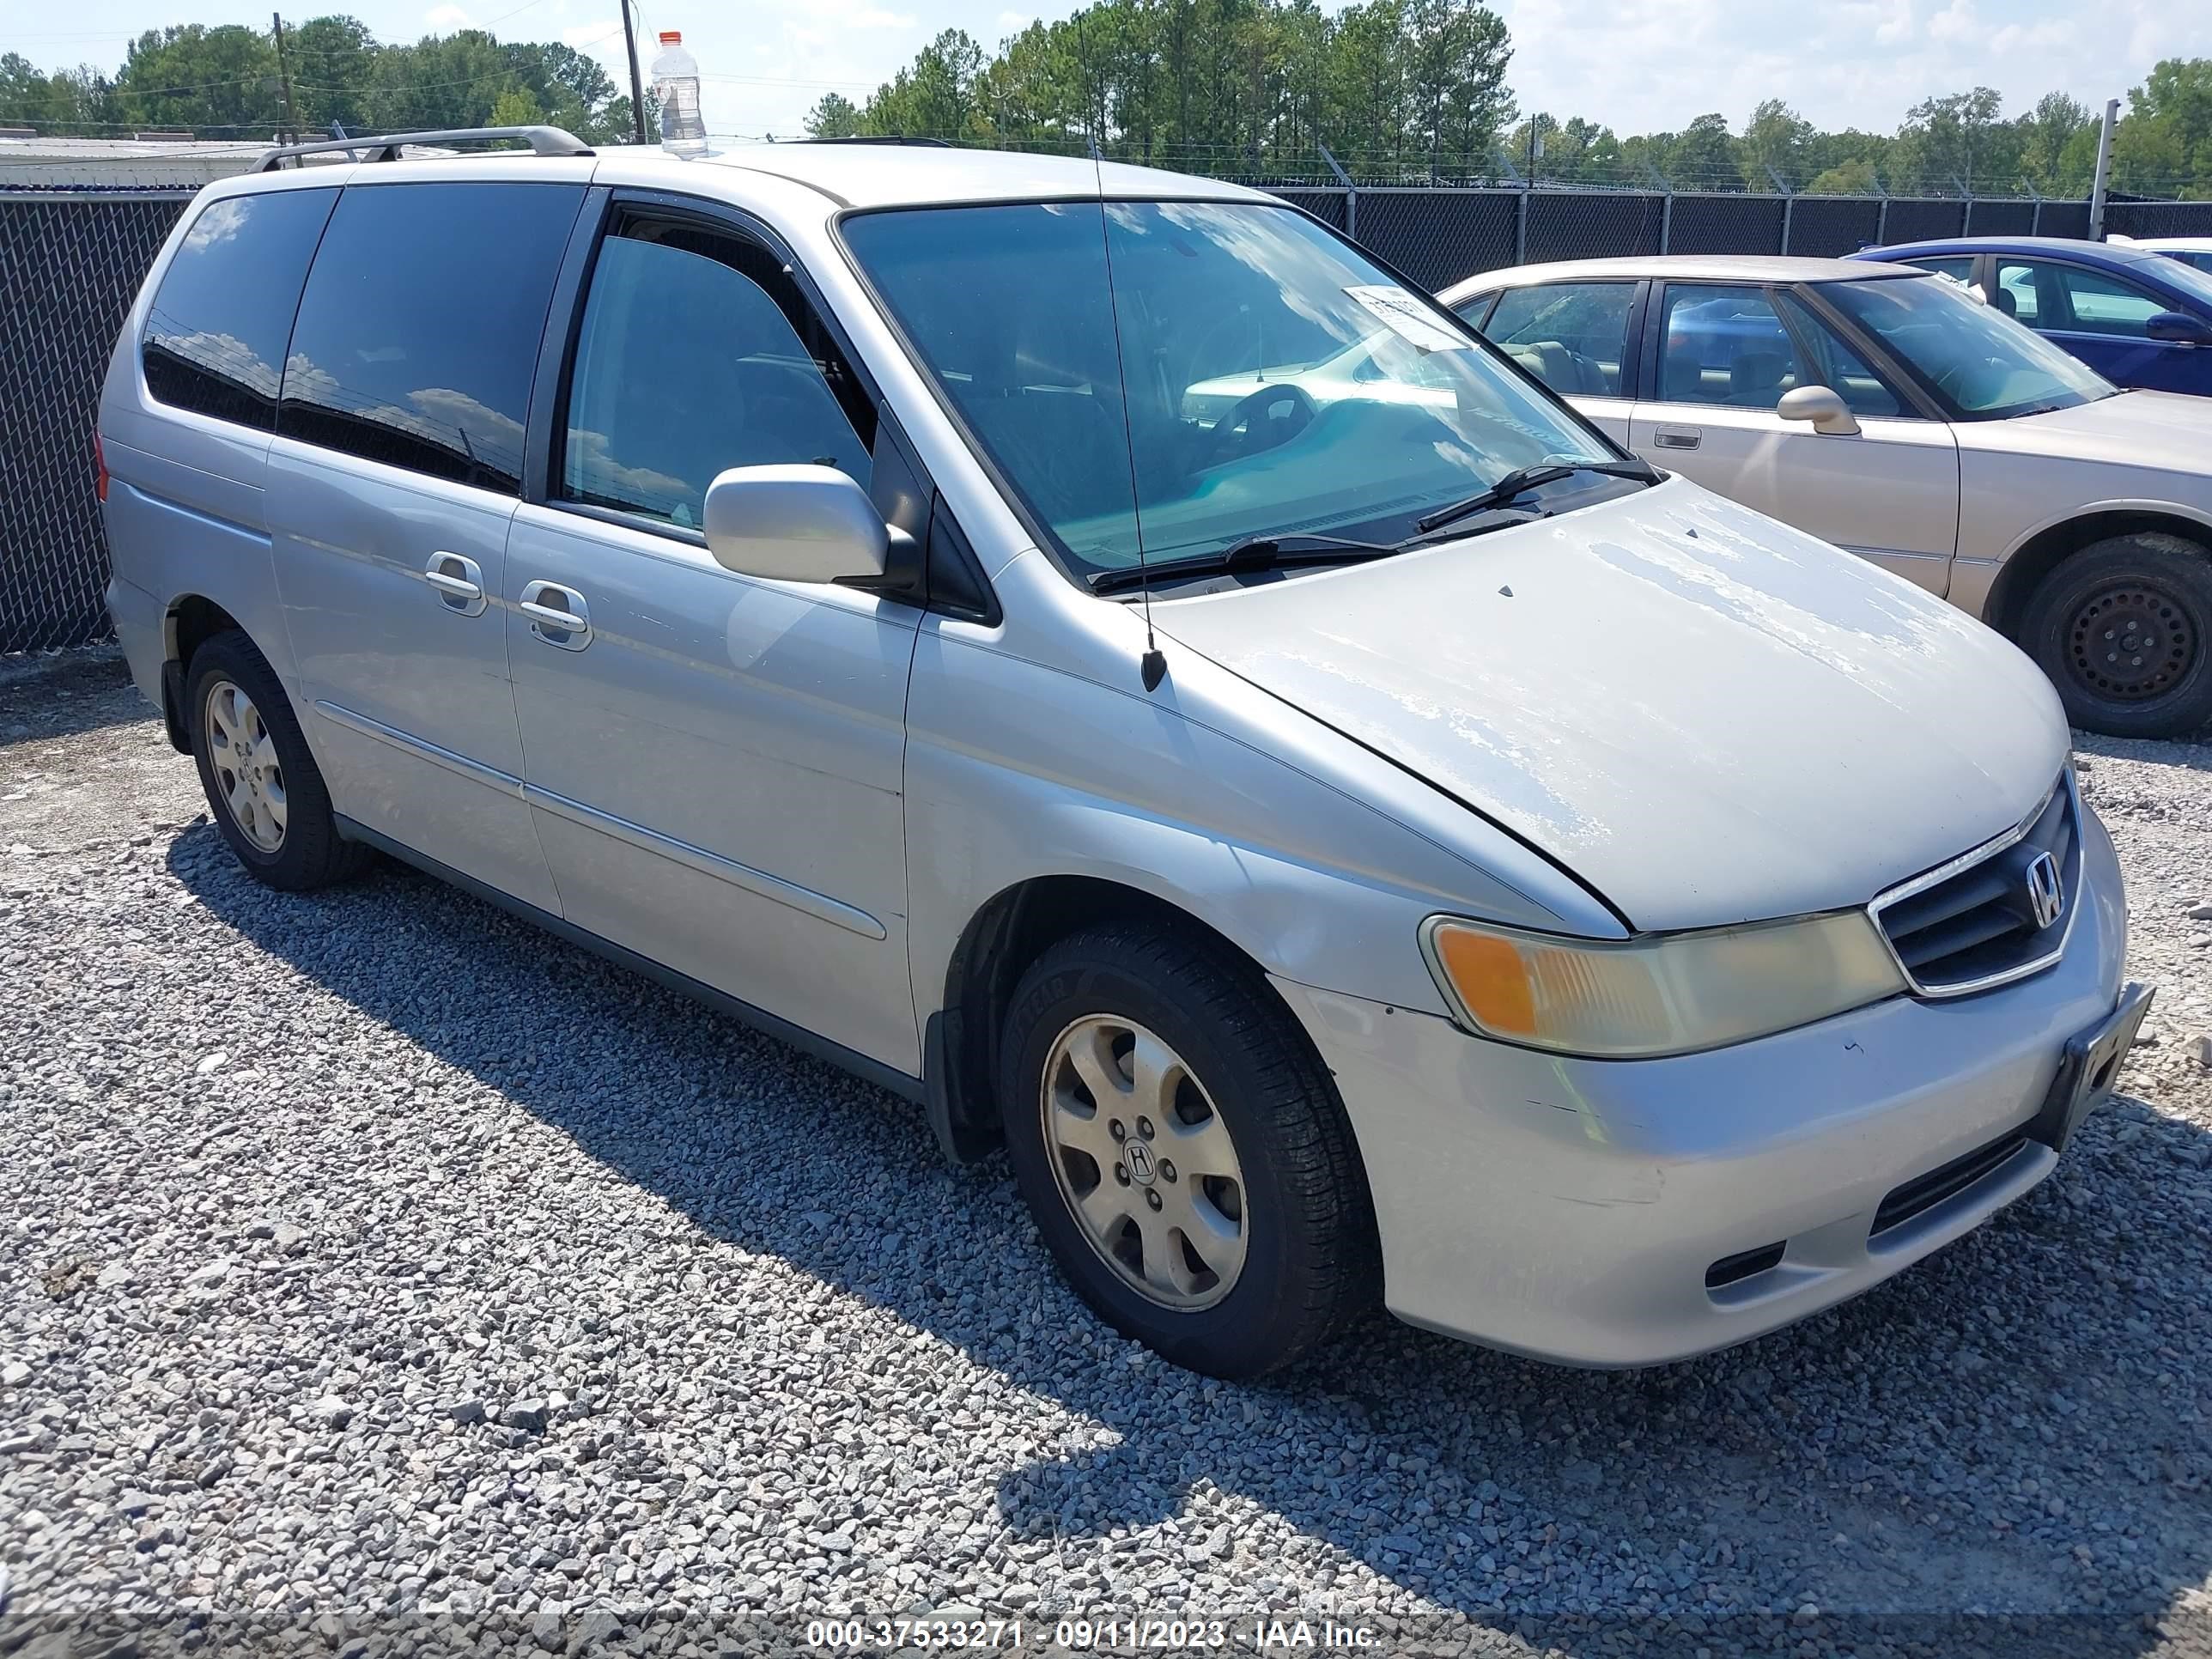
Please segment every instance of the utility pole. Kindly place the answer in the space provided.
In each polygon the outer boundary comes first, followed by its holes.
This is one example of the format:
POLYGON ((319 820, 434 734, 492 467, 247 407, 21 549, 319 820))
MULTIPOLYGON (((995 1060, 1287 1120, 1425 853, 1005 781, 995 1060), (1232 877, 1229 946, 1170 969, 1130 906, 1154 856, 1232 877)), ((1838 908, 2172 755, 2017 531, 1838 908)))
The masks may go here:
POLYGON ((627 52, 629 80, 632 94, 635 142, 641 146, 647 143, 639 61, 631 15, 630 0, 621 0, 622 19, 627 52))
POLYGON ((2104 228, 2112 146, 2119 100, 2115 98, 2107 100, 2102 119, 2090 208, 2088 231, 2089 240, 2101 240, 2105 234, 2104 228))
POLYGON ((287 143, 299 143, 299 131, 290 82, 281 13, 272 13, 276 47, 280 70, 280 82, 284 111, 287 143))

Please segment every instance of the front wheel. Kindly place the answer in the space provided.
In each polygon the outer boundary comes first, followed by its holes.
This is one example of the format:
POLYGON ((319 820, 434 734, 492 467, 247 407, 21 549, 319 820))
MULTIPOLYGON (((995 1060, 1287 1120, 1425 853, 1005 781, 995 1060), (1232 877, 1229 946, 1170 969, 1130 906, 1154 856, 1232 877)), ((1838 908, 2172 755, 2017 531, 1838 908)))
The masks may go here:
POLYGON ((1302 1032, 1247 965, 1211 943, 1148 925, 1126 925, 1085 932, 1054 945, 1025 973, 1013 999, 1002 1048, 1001 1108, 1014 1174, 1046 1242, 1076 1291, 1115 1328, 1190 1369, 1228 1379, 1255 1376, 1304 1356, 1374 1297, 1378 1277, 1374 1223, 1363 1171, 1334 1085, 1302 1032))
POLYGON ((2023 616, 2021 642, 2054 682, 2072 725, 2121 737, 2160 738, 2188 735, 2212 721, 2212 552, 2178 536, 2146 532, 2106 539, 2085 548, 2062 562, 2033 589, 2023 616))

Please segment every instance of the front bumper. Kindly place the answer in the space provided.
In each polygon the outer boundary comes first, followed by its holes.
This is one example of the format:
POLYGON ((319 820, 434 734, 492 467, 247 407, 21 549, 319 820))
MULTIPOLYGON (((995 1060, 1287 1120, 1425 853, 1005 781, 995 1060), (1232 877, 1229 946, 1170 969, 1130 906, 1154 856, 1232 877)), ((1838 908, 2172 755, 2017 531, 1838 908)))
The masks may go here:
POLYGON ((2069 1039, 2112 1011, 2122 982, 2127 911, 2110 836, 2084 809, 2083 903, 2063 958, 2046 972, 1992 992, 1941 1003, 1900 997, 1800 1030, 1705 1054, 1651 1060, 1599 1061, 1550 1055, 1471 1037, 1444 1019, 1275 980, 1336 1077, 1366 1168, 1380 1228, 1388 1307, 1410 1323, 1564 1364, 1624 1367, 1678 1358, 1757 1336, 1860 1292, 1968 1231, 2049 1175, 2057 1155, 2034 1140, 2002 1151, 2043 1105, 2069 1039), (1957 1162, 1972 1179, 1874 1237, 1876 1212, 1898 1189, 1957 1162), (1779 1243, 1779 1262, 1709 1290, 1708 1271, 1779 1243), (2002 1155, 1978 1166, 1969 1156, 1992 1147, 2002 1155))

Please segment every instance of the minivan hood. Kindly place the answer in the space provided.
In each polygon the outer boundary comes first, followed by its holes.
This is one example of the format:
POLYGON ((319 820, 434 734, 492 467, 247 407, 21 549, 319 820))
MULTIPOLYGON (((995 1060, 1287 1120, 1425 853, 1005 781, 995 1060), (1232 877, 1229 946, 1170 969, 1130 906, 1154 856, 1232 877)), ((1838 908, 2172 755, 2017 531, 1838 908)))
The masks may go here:
POLYGON ((2212 508, 2212 478, 2206 476, 2207 456, 2212 454, 2212 398, 2153 391, 2131 391, 2075 406, 1998 421, 1960 422, 1952 428, 1965 448, 2100 462, 2165 474, 2185 474, 2179 494, 2212 508))
POLYGON ((1157 629, 1410 770, 1562 862, 1643 931, 1711 926, 1850 907, 2014 825, 2041 801, 2064 765, 2070 741, 2055 693, 2028 658, 1981 623, 1886 572, 1676 477, 1658 486, 1531 524, 1376 562, 1155 605, 1157 629))

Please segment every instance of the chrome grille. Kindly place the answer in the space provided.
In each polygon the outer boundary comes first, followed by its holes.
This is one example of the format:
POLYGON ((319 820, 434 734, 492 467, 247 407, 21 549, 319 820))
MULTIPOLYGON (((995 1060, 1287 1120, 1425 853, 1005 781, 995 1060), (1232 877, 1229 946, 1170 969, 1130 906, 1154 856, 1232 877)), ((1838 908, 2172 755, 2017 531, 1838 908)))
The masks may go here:
POLYGON ((2037 973, 2059 959, 2079 902, 2081 868, 2079 808, 2069 770, 2033 815, 2012 831, 1879 896, 1869 909, 1915 993, 1933 997, 1963 995, 2037 973), (2054 869, 2058 878, 2055 915, 2048 880, 2054 869))

